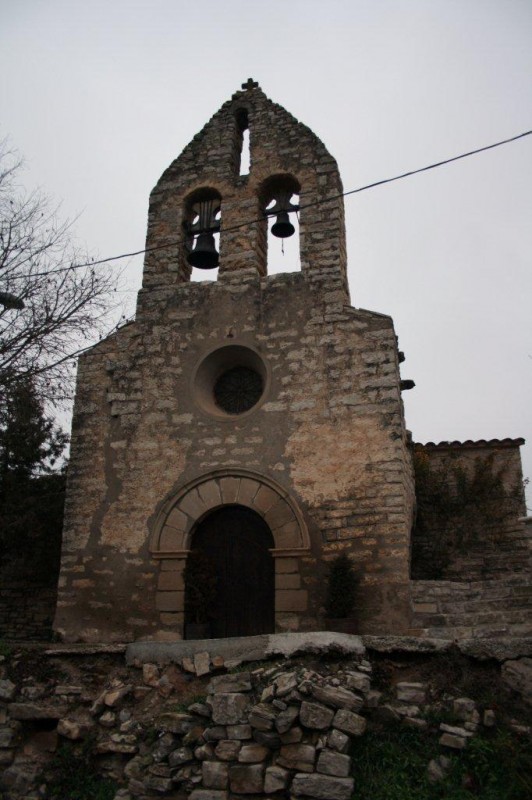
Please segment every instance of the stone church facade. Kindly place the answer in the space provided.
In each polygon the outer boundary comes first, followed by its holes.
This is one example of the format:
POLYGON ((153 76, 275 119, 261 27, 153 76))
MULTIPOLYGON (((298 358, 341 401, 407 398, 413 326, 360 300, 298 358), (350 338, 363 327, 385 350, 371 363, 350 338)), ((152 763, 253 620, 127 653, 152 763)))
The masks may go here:
MULTIPOLYGON (((164 173, 151 194, 143 281, 135 320, 82 355, 79 364, 55 630, 68 640, 123 641, 144 638, 174 639, 186 636, 185 571, 193 552, 203 549, 216 565, 219 595, 208 610, 212 635, 223 636, 279 631, 323 629, 327 564, 339 552, 349 553, 357 573, 356 621, 360 633, 406 633, 425 626, 423 596, 412 597, 411 562, 415 507, 413 447, 404 421, 398 340, 390 316, 351 307, 347 282, 343 189, 336 163, 319 139, 250 81, 223 106, 164 173), (267 214, 281 211, 280 222, 295 214, 289 198, 298 195, 301 272, 267 274, 267 214), (192 282, 190 260, 212 257, 213 234, 219 230, 219 272, 216 282, 192 282), (244 131, 249 130, 251 163, 248 175, 239 174, 244 131)), ((519 440, 476 447, 506 459, 513 481, 520 479, 519 440)), ((529 558, 521 494, 512 519, 510 540, 529 558)), ((430 534, 417 543, 421 561, 431 559, 430 534)), ((442 460, 442 448, 426 446, 428 457, 442 460)), ((471 455, 456 443, 454 456, 471 455)))

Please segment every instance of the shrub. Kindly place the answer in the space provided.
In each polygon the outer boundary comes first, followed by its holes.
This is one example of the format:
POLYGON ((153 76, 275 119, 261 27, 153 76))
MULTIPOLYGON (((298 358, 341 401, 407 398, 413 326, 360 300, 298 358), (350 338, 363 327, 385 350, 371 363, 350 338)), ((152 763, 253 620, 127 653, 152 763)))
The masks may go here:
POLYGON ((333 559, 330 567, 328 579, 327 595, 325 605, 326 615, 330 618, 348 618, 354 608, 356 585, 357 582, 352 562, 346 554, 340 554, 333 559))

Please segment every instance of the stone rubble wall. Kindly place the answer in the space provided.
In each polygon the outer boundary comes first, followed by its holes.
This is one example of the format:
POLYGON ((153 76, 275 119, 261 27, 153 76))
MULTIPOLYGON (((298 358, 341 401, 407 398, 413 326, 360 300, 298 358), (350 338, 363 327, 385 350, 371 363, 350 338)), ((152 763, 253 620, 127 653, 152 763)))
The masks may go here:
MULTIPOLYGON (((426 766, 435 783, 444 777, 448 754, 462 750, 481 729, 500 724, 495 706, 482 706, 454 692, 442 694, 427 682, 401 679, 383 693, 372 688, 373 670, 369 655, 359 646, 361 654, 330 661, 325 654, 318 660, 263 662, 243 671, 226 672, 234 666, 222 656, 203 651, 162 667, 147 661, 125 669, 120 655, 89 648, 61 656, 61 650, 49 651, 51 672, 30 653, 0 657, 0 783, 3 800, 45 800, 48 763, 61 743, 76 745, 89 741, 101 776, 115 780, 119 787, 115 800, 144 800, 167 797, 195 800, 235 800, 239 798, 313 798, 317 800, 350 800, 357 778, 351 759, 352 746, 373 722, 399 724, 425 731, 439 742, 442 755, 426 766), (191 696, 186 684, 193 679, 202 690, 202 695, 179 704, 180 698, 191 696), (451 713, 455 722, 429 722, 427 717, 451 713), (24 677, 14 677, 26 657, 28 664, 24 677), (32 667, 40 676, 31 676, 32 667)), ((500 673, 507 686, 530 704, 532 700, 532 658, 505 659, 500 673)), ((434 654, 438 643, 405 641, 404 646, 419 655, 424 647, 434 654)), ((531 730, 515 719, 509 725, 516 732, 526 735, 531 730)), ((399 643, 382 641, 375 646, 393 652, 399 643)), ((500 647, 507 655, 512 652, 511 643, 500 647)), ((520 652, 530 652, 530 643, 520 652)), ((503 697, 497 695, 498 709, 503 697)))

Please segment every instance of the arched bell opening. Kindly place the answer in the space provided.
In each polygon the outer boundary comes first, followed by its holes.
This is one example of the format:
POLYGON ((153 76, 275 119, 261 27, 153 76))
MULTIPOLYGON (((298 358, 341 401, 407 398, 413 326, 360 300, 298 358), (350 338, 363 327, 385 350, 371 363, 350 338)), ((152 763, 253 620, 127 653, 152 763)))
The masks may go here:
POLYGON ((236 129, 235 152, 235 173, 240 177, 244 177, 248 176, 250 172, 251 162, 250 135, 249 117, 247 109, 242 107, 236 110, 235 115, 236 129))
POLYGON ((191 546, 184 572, 185 586, 185 638, 220 638, 273 633, 275 626, 275 568, 271 550, 274 546, 274 538, 269 527, 261 516, 250 508, 236 504, 223 506, 207 514, 197 525, 191 536, 191 546))
POLYGON ((267 241, 267 274, 283 272, 299 271, 301 267, 300 250, 299 211, 299 195, 301 188, 299 181, 291 174, 277 174, 267 179, 262 185, 260 192, 260 198, 262 210, 267 219, 268 224, 267 241))
POLYGON ((219 256, 222 197, 216 189, 208 187, 203 187, 196 190, 186 198, 183 220, 184 234, 184 247, 185 259, 188 265, 192 270, 192 280, 204 280, 213 277, 211 273, 219 267, 219 256))

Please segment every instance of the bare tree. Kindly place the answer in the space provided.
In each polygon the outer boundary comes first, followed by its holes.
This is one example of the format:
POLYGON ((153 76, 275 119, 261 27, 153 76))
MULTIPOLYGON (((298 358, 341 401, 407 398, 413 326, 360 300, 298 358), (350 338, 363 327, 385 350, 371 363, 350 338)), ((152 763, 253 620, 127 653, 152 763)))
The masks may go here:
POLYGON ((90 266, 88 254, 75 244, 71 222, 58 220, 57 209, 41 191, 26 192, 17 184, 22 162, 4 144, 0 148, 0 394, 4 393, 14 381, 31 379, 44 399, 55 402, 70 396, 76 354, 109 328, 110 312, 116 305, 116 273, 112 267, 90 266))

